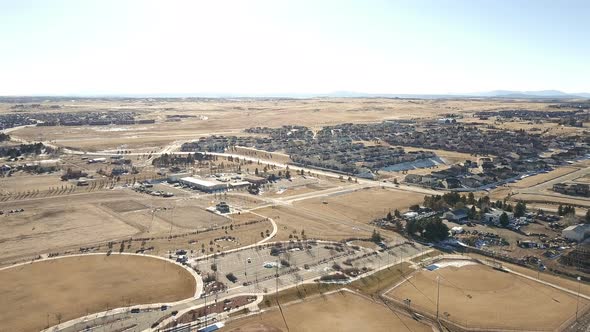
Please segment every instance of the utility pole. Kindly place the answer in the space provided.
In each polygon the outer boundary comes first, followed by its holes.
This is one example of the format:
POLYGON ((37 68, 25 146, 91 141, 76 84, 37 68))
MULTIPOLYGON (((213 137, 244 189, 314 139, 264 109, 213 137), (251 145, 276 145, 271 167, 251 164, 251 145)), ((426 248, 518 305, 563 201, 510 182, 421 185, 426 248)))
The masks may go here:
POLYGON ((576 278, 578 282, 578 285, 577 299, 576 306, 576 313, 575 318, 576 316, 576 323, 578 320, 578 311, 579 307, 580 289, 580 285, 581 277, 579 276, 576 278))
POLYGON ((437 322, 439 319, 439 306, 440 288, 440 276, 437 276, 437 299, 436 306, 437 304, 436 318, 437 322))

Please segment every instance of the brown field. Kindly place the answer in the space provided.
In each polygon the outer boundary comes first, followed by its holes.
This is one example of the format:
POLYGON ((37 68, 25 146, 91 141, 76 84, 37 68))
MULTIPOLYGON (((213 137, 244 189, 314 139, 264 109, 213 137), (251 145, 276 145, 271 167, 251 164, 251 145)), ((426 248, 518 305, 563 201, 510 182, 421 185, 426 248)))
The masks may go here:
POLYGON ((241 192, 237 193, 228 193, 216 195, 208 195, 194 199, 189 203, 195 205, 205 208, 213 206, 221 202, 225 202, 233 208, 241 210, 246 209, 251 209, 265 204, 265 201, 257 197, 246 192, 241 192))
POLYGON ((149 208, 148 207, 148 206, 133 200, 123 200, 119 201, 113 201, 102 204, 117 213, 122 213, 141 210, 149 208))
POLYGON ((230 219, 224 217, 208 211, 196 206, 178 206, 163 210, 159 210, 156 212, 156 216, 177 227, 182 228, 194 229, 199 228, 207 228, 213 226, 221 226, 229 223, 230 219))
MULTIPOLYGON (((535 278, 540 277, 541 281, 546 281, 558 286, 573 290, 580 289, 580 293, 590 297, 590 284, 586 283, 582 283, 578 284, 576 280, 564 277, 562 277, 546 272, 542 272, 540 273, 536 270, 531 269, 518 265, 505 262, 502 262, 502 265, 512 270, 535 278)), ((469 254, 469 256, 482 259, 490 259, 484 256, 476 254, 469 254)))
POLYGON ((107 213, 98 207, 87 202, 52 206, 51 204, 35 205, 36 201, 29 204, 9 204, 10 208, 24 208, 25 212, 0 216, 0 243, 2 250, 0 250, 0 258, 4 259, 37 253, 50 252, 60 247, 81 246, 85 244, 132 236, 137 233, 138 229, 122 220, 107 213))
POLYGON ((51 187, 60 187, 63 185, 69 183, 61 181, 60 177, 62 173, 60 172, 56 172, 52 174, 38 175, 34 175, 22 172, 17 172, 16 174, 10 177, 0 177, 0 195, 5 195, 9 193, 32 191, 37 191, 35 190, 43 191, 47 190, 51 187))
POLYGON ((586 208, 590 208, 590 200, 587 198, 574 196, 570 196, 556 193, 554 194, 517 194, 512 196, 512 200, 522 200, 528 202, 537 203, 556 204, 568 204, 580 207, 586 208))
MULTIPOLYGON (((288 305, 283 305, 283 312, 290 331, 393 331, 404 330, 408 328, 412 331, 432 331, 431 327, 406 316, 394 313, 384 305, 376 303, 364 297, 345 291, 335 293, 288 305)), ((275 309, 256 315, 230 322, 220 331, 245 332, 275 332, 287 330, 279 311, 275 309)))
MULTIPOLYGON (((368 223, 376 218, 385 217, 388 211, 396 209, 402 210, 413 204, 417 204, 423 201, 423 194, 402 191, 391 189, 371 188, 340 194, 333 194, 332 196, 312 198, 294 202, 293 207, 287 206, 280 206, 257 209, 256 212, 264 216, 272 218, 276 221, 279 229, 276 240, 288 240, 289 234, 299 234, 303 229, 308 238, 316 238, 336 241, 349 238, 368 238, 375 227, 368 223)), ((392 239, 397 236, 394 232, 382 231, 382 235, 387 238, 392 239)))
POLYGON ((544 174, 539 174, 525 178, 509 186, 511 187, 520 188, 526 188, 540 184, 579 170, 579 168, 566 166, 564 167, 560 167, 549 172, 544 174))
MULTIPOLYGON (((467 328, 543 330, 555 330, 574 315, 576 307, 576 296, 516 275, 495 270, 490 267, 478 264, 461 267, 444 267, 434 271, 422 270, 414 274, 405 282, 391 291, 387 295, 400 301, 409 298, 414 309, 436 315, 437 283, 436 278, 440 276, 440 316, 467 328)), ((581 298, 580 305, 583 309, 589 302, 581 298)))
POLYGON ((477 157, 475 157, 467 153, 456 152, 456 151, 441 150, 425 149, 413 147, 404 147, 404 150, 409 151, 431 151, 435 153, 445 161, 449 164, 462 163, 468 160, 476 161, 477 157))
POLYGON ((256 210, 256 213, 266 217, 272 218, 276 223, 278 227, 278 232, 274 239, 277 241, 284 241, 289 240, 289 234, 300 234, 303 230, 308 238, 338 241, 344 239, 352 237, 358 237, 367 238, 371 235, 372 229, 364 225, 352 223, 344 223, 338 219, 333 218, 326 220, 320 217, 306 213, 295 208, 282 206, 276 207, 269 207, 256 210), (361 230, 360 226, 366 228, 361 230))
POLYGON ((148 257, 123 255, 87 255, 37 262, 0 271, 0 323, 3 331, 38 331, 50 326, 92 313, 120 307, 141 304, 173 302, 194 296, 196 284, 193 276, 182 267, 161 260, 148 257))
POLYGON ((388 211, 393 211, 396 209, 402 211, 414 204, 419 204, 423 202, 424 194, 393 189, 371 188, 367 188, 344 194, 338 194, 328 197, 314 198, 293 203, 296 208, 307 211, 313 211, 313 213, 328 218, 336 218, 353 221, 366 224, 376 218, 385 217, 388 211))
MULTIPOLYGON (((80 247, 99 246, 106 250, 105 244, 110 241, 117 241, 143 237, 167 237, 171 235, 183 234, 212 227, 230 224, 231 219, 208 212, 197 206, 197 200, 184 200, 180 198, 165 199, 137 193, 130 190, 111 190, 89 193, 77 193, 56 197, 27 199, 19 201, 0 202, 0 210, 24 209, 24 212, 0 215, 0 263, 4 264, 29 258, 35 255, 66 251, 77 252, 80 247), (175 207, 173 217, 171 207, 175 207)), ((269 221, 264 223, 246 226, 229 231, 227 235, 237 236, 239 243, 249 244, 261 240, 260 231, 272 230, 269 221)), ((163 241, 148 241, 145 247, 155 246, 154 252, 166 254, 165 250, 188 246, 189 239, 180 238, 163 241)), ((225 235, 223 229, 195 235, 193 240, 209 240, 225 235)), ((240 220, 258 220, 262 217, 247 215, 240 220)), ((236 247, 238 243, 220 243, 220 247, 236 247)), ((134 242, 130 250, 140 250, 139 243, 134 242)))

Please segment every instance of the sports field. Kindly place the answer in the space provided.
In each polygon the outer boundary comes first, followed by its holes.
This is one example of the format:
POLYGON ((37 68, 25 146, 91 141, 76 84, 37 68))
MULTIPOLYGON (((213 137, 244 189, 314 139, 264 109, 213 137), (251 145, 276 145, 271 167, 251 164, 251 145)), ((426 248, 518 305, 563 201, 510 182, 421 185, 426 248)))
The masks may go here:
POLYGON ((92 313, 120 307, 153 303, 172 302, 188 298, 194 295, 196 285, 194 277, 182 267, 162 260, 144 256, 126 255, 86 255, 44 261, 18 266, 0 271, 0 331, 38 331, 50 326, 92 313))
POLYGON ((432 331, 431 327, 406 316, 394 313, 384 305, 376 303, 359 295, 343 291, 325 296, 318 297, 310 300, 290 305, 284 305, 282 309, 285 317, 284 322, 278 309, 273 310, 257 315, 231 322, 221 331, 244 332, 268 332, 287 331, 285 320, 288 325, 290 331, 336 331, 340 332, 353 331, 432 331))
MULTIPOLYGON (((436 315, 437 287, 437 276, 440 283, 439 312, 440 317, 468 329, 481 328, 487 329, 542 330, 555 330, 575 315, 577 296, 565 292, 507 272, 503 272, 481 264, 470 262, 471 264, 460 267, 454 266, 442 267, 432 271, 422 270, 413 274, 404 282, 385 295, 398 301, 411 300, 410 307, 419 312, 424 312, 436 315)), ((580 298, 580 308, 585 308, 590 302, 580 298)))

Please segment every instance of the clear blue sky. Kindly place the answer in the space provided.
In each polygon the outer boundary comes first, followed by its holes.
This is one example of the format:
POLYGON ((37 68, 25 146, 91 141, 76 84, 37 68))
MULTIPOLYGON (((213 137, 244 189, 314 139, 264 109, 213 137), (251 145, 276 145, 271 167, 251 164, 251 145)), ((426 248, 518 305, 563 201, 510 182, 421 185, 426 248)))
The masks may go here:
POLYGON ((258 1, 150 1, 100 0, 54 1, 0 0, 0 95, 67 94, 194 93, 324 93, 341 90, 374 93, 459 93, 500 89, 521 90, 559 89, 568 92, 590 92, 590 1, 485 1, 481 0, 459 1, 362 1, 280 0, 258 1))

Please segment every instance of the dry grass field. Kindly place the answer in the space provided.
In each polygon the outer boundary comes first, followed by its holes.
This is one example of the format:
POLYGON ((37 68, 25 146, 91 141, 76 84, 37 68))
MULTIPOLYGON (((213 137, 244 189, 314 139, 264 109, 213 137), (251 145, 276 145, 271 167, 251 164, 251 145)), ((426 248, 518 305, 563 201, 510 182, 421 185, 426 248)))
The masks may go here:
POLYGON ((393 211, 396 209, 402 211, 414 204, 422 204, 424 195, 419 193, 386 188, 367 188, 348 193, 332 195, 328 197, 314 198, 293 203, 296 208, 306 211, 313 211, 313 213, 328 218, 336 218, 353 221, 365 224, 377 218, 385 217, 388 211, 393 211))
MULTIPOLYGON (((285 206, 269 207, 255 210, 261 215, 272 218, 276 221, 279 229, 276 240, 288 240, 290 234, 300 234, 303 229, 308 238, 313 238, 338 241, 349 238, 368 238, 375 227, 369 224, 375 218, 385 217, 388 211, 396 209, 402 210, 413 204, 417 204, 423 201, 423 194, 401 191, 392 189, 370 188, 324 197, 312 198, 294 202, 292 206, 285 206)), ((393 232, 381 231, 382 235, 387 238, 392 239, 397 236, 393 232)))
POLYGON ((550 194, 517 194, 512 196, 512 199, 516 201, 518 200, 522 200, 527 202, 536 203, 555 204, 556 206, 559 204, 570 204, 579 207, 590 208, 590 201, 588 198, 565 195, 556 193, 550 194))
POLYGON ((86 255, 38 262, 7 269, 0 271, 0 330, 17 332, 38 331, 50 326, 92 313, 114 308, 142 304, 172 302, 188 298, 194 295, 196 285, 193 276, 182 267, 161 260, 148 257, 124 255, 86 255))
MULTIPOLYGON (((345 291, 335 293, 288 305, 283 305, 283 312, 290 331, 336 331, 340 332, 351 331, 400 331, 409 329, 413 331, 432 331, 431 327, 406 316, 394 313, 384 305, 376 303, 361 296, 345 291)), ((243 332, 270 332, 287 331, 279 310, 275 309, 250 317, 230 322, 222 331, 243 332)))
MULTIPOLYGON (((0 210, 6 211, 23 208, 23 212, 0 215, 0 259, 2 263, 10 262, 40 254, 68 250, 75 252, 81 247, 103 245, 103 250, 106 242, 125 240, 135 237, 167 237, 171 235, 183 234, 218 226, 230 225, 231 219, 206 211, 197 204, 198 200, 178 198, 165 199, 137 193, 130 190, 111 190, 98 192, 73 194, 57 197, 27 199, 19 201, 0 202, 0 210)), ((264 223, 237 228, 228 234, 221 230, 195 235, 195 240, 209 240, 225 235, 239 236, 239 243, 249 244, 261 240, 260 231, 273 230, 268 221, 264 223)), ((188 245, 188 239, 174 239, 158 243, 146 244, 146 248, 154 245, 154 252, 166 254, 166 250, 188 245)), ((260 219, 260 217, 246 215, 241 221, 260 219)), ((224 246, 235 247, 238 243, 229 243, 224 246)), ((251 199, 246 196, 235 200, 251 199)), ((133 243, 132 250, 139 250, 133 243)))
POLYGON ((445 161, 449 164, 462 163, 468 160, 476 161, 477 157, 475 157, 467 153, 455 152, 457 151, 440 150, 426 149, 411 147, 404 147, 404 151, 431 151, 435 153, 445 161))
MULTIPOLYGON (((460 267, 447 266, 433 271, 422 270, 414 274, 406 281, 388 293, 387 296, 399 300, 410 299, 412 307, 416 310, 436 314, 437 284, 437 277, 440 277, 440 316, 467 328, 541 330, 555 330, 575 314, 576 304, 576 296, 516 275, 499 271, 484 265, 477 264, 460 267)), ((582 298, 579 303, 582 309, 590 303, 582 298)))
POLYGON ((526 188, 540 184, 579 170, 579 168, 564 166, 566 167, 560 167, 551 171, 547 173, 534 175, 534 176, 527 177, 509 186, 515 188, 526 188))
POLYGON ((165 221, 172 224, 176 227, 181 228, 193 229, 200 228, 206 228, 214 226, 221 226, 230 223, 230 219, 224 217, 208 211, 196 206, 178 206, 162 210, 158 210, 155 215, 165 221))
POLYGON ((39 190, 42 191, 49 189, 51 187, 59 187, 67 183, 60 180, 61 173, 60 172, 44 175, 33 175, 22 172, 19 172, 10 177, 0 177, 0 195, 4 195, 10 193, 33 191, 39 190))
POLYGON ((59 205, 53 200, 56 205, 46 202, 22 202, 10 204, 10 208, 24 208, 24 212, 0 216, 0 243, 1 247, 0 254, 0 259, 8 259, 25 255, 50 252, 59 248, 77 246, 115 239, 128 237, 138 233, 138 229, 132 225, 88 202, 72 202, 71 204, 59 205))

